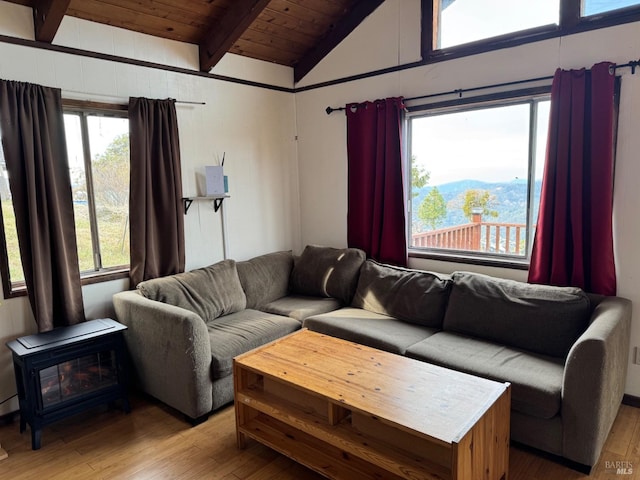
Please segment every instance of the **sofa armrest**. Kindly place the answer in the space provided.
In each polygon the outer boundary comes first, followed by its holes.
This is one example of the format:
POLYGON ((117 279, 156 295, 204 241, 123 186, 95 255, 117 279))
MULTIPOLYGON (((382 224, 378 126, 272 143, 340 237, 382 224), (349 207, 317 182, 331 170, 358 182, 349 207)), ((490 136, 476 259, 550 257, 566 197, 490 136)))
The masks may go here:
POLYGON ((628 360, 631 311, 631 301, 618 297, 604 297, 593 311, 589 326, 572 347, 567 357, 564 374, 562 394, 563 444, 563 456, 579 463, 592 466, 597 462, 603 445, 608 435, 619 408, 624 393, 628 360))
POLYGON ((141 388, 146 392, 194 419, 209 413, 212 409, 211 350, 207 328, 201 317, 194 313, 182 308, 145 298, 136 291, 128 291, 115 294, 113 298, 114 307, 118 320, 128 327, 125 337, 141 388))

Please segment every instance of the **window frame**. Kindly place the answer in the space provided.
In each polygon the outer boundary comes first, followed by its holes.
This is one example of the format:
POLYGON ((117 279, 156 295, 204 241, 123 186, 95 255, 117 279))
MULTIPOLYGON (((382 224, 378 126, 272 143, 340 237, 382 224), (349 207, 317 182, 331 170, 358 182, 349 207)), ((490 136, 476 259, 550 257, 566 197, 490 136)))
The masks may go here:
POLYGON ((560 0, 559 25, 551 24, 518 31, 441 49, 437 48, 438 27, 437 23, 440 0, 421 0, 422 16, 422 28, 421 51, 423 62, 437 62, 496 50, 567 35, 633 22, 640 21, 640 5, 632 6, 588 16, 581 16, 581 0, 560 0))
MULTIPOLYGON (((124 118, 128 118, 128 106, 124 104, 116 104, 70 99, 62 99, 63 114, 77 114, 82 116, 81 125, 84 144, 88 145, 88 139, 86 127, 86 116, 94 115, 124 118)), ((0 277, 5 299, 18 297, 27 295, 27 289, 25 281, 11 281, 9 274, 8 254, 2 213, 0 209, 0 277)), ((81 286, 121 279, 129 278, 130 265, 123 265, 82 272, 80 272, 81 278, 81 286)), ((93 233, 97 231, 97 221, 94 209, 90 216, 94 257, 96 252, 95 247, 96 239, 93 233)), ((90 153, 85 147, 84 152, 85 170, 87 162, 91 162, 90 153)), ((93 189, 89 186, 91 173, 87 174, 88 190, 93 189)), ((93 199, 93 191, 88 196, 93 199)), ((92 200, 88 208, 92 209, 92 200)))
MULTIPOLYGON (((433 116, 460 112, 493 108, 512 105, 529 104, 550 100, 551 85, 495 93, 408 107, 405 117, 405 150, 407 154, 405 159, 407 204, 407 241, 408 257, 419 258, 450 262, 525 270, 529 268, 534 233, 527 231, 525 256, 491 254, 484 252, 472 252, 465 250, 441 249, 412 246, 412 187, 411 183, 412 157, 411 151, 412 131, 411 120, 429 115, 433 116)), ((535 141, 537 134, 537 108, 530 108, 529 121, 527 199, 527 225, 533 225, 533 207, 534 191, 531 175, 535 173, 535 141)))

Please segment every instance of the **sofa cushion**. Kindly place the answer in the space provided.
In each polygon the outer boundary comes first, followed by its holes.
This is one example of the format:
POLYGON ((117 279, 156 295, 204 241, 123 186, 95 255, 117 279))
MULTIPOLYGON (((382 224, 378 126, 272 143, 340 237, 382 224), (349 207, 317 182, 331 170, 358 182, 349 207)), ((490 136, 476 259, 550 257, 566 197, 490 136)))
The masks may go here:
POLYGON ((428 272, 380 264, 372 260, 367 260, 361 268, 357 289, 352 302, 353 307, 360 308, 373 312, 395 317, 401 320, 421 325, 437 328, 441 328, 447 304, 451 283, 448 277, 428 272))
POLYGON ((517 349, 449 332, 440 332, 407 348, 406 356, 494 380, 512 383, 512 410, 539 418, 550 419, 560 412, 564 364, 562 360, 554 357, 533 354, 517 349))
POLYGON ((225 260, 218 263, 205 267, 182 273, 141 282, 137 287, 144 297, 183 308, 198 314, 205 321, 213 320, 218 317, 243 310, 246 305, 246 298, 237 273, 235 260, 225 260))
POLYGON ((537 353, 558 357, 565 357, 573 344, 587 327, 590 316, 590 304, 588 296, 581 289, 570 287, 556 287, 530 284, 509 280, 495 278, 484 275, 456 271, 453 275, 453 286, 443 324, 444 330, 465 334, 537 353))
POLYGON ((291 317, 301 322, 308 317, 333 311, 342 307, 341 301, 328 297, 317 297, 294 295, 290 295, 278 299, 263 306, 260 310, 270 313, 287 316, 291 317))
POLYGON ((300 329, 300 322, 291 318, 271 314, 250 309, 245 310, 222 317, 207 322, 212 355, 211 373, 214 380, 222 378, 232 374, 233 361, 234 357, 300 329))
POLYGON ((351 248, 340 249, 308 245, 295 263, 291 276, 291 287, 292 293, 304 295, 330 297, 338 299, 345 305, 350 304, 357 285, 359 270, 366 257, 362 250, 351 248))
POLYGON ((249 260, 237 263, 238 275, 246 296, 246 308, 257 309, 272 301, 287 295, 289 287, 289 281, 293 265, 293 257, 290 251, 281 251, 255 257, 249 260))
POLYGON ((403 354, 407 347, 434 334, 438 330, 431 328, 417 325, 401 321, 389 316, 351 307, 346 307, 336 311, 307 318, 303 323, 303 327, 318 332, 394 353, 403 354))

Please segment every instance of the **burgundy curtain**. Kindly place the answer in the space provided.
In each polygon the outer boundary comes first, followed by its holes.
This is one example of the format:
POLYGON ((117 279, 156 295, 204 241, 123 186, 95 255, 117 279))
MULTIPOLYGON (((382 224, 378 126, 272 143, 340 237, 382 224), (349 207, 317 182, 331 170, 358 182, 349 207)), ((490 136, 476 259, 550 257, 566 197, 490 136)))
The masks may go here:
POLYGON ((347 238, 349 246, 359 248, 365 251, 369 257, 382 262, 403 266, 407 264, 404 180, 402 158, 402 124, 401 119, 404 106, 401 98, 389 98, 384 100, 347 105, 348 195, 347 238))
POLYGON ((577 286, 591 292, 615 296, 616 286, 612 231, 615 85, 615 76, 609 72, 610 63, 604 62, 593 66, 591 70, 556 71, 552 86, 550 123, 540 208, 529 273, 529 282, 568 286, 577 286))
POLYGON ((143 280, 183 272, 185 267, 184 223, 182 201, 182 187, 178 127, 174 100, 152 100, 144 98, 131 98, 129 105, 130 143, 131 166, 130 175, 130 250, 131 254, 130 279, 132 289, 143 280))
POLYGON ((20 253, 30 304, 40 332, 48 331, 57 326, 76 324, 85 320, 77 252, 72 194, 70 182, 62 106, 60 90, 22 82, 0 81, 0 130, 15 214, 20 253))

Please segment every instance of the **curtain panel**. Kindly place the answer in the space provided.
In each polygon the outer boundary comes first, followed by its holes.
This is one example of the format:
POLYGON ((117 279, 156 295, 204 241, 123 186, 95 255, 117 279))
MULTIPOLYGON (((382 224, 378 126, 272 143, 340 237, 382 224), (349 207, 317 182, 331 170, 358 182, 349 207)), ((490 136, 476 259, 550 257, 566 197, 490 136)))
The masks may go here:
POLYGON ((615 75, 610 72, 611 63, 603 62, 593 66, 591 70, 556 70, 552 84, 549 132, 539 214, 529 273, 529 282, 568 286, 578 286, 589 292, 611 295, 616 294, 616 278, 613 245, 612 216, 613 210, 615 75))
POLYGON ((39 331, 44 332, 59 326, 76 324, 85 320, 78 260, 72 193, 70 181, 62 105, 60 90, 27 83, 1 80, 0 85, 0 130, 12 197, 21 258, 29 300, 39 331))
POLYGON ((403 266, 407 266, 407 253, 404 182, 402 155, 402 112, 404 108, 402 98, 388 98, 383 100, 347 105, 348 197, 347 230, 348 246, 363 249, 368 256, 381 262, 403 266))
POLYGON ((130 248, 131 256, 130 275, 131 289, 144 280, 183 272, 185 264, 184 223, 182 201, 182 184, 178 126, 174 99, 156 100, 142 98, 131 98, 129 104, 130 146, 131 161, 130 186, 130 248))

